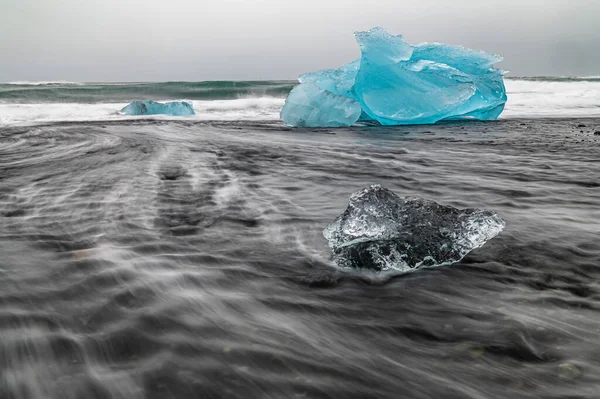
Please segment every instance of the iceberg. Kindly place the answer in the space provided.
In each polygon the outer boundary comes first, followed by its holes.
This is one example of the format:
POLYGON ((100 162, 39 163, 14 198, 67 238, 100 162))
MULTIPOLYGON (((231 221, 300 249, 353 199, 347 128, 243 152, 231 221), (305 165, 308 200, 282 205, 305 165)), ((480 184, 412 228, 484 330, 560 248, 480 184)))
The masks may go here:
POLYGON ((286 121, 289 125, 297 127, 310 127, 314 126, 327 127, 334 127, 349 126, 355 123, 359 118, 362 111, 359 103, 351 99, 331 92, 323 89, 311 83, 307 83, 295 87, 290 93, 285 104, 285 109, 286 121))
POLYGON ((162 103, 153 101, 134 101, 122 109, 121 112, 126 115, 132 115, 136 116, 141 115, 154 115, 161 114, 173 116, 193 116, 195 113, 191 103, 184 101, 162 103))
POLYGON ((365 269, 378 272, 385 271, 407 272, 418 268, 448 265, 460 261, 467 253, 481 246, 501 232, 506 224, 495 212, 482 209, 462 209, 441 205, 433 201, 416 197, 401 198, 389 190, 379 185, 373 185, 351 195, 347 209, 326 228, 323 233, 329 244, 335 262, 341 267, 355 269, 365 269))
MULTIPOLYGON (((357 120, 370 120, 385 125, 431 124, 444 120, 474 119, 483 120, 496 120, 503 110, 507 99, 502 70, 494 68, 494 64, 503 60, 500 56, 458 46, 435 43, 425 43, 413 46, 405 42, 402 36, 391 35, 382 28, 377 27, 365 32, 357 32, 355 36, 361 50, 361 58, 336 69, 328 69, 300 75, 298 79, 300 83, 290 94, 281 112, 281 118, 288 126, 321 127, 339 126, 340 120, 328 117, 330 113, 338 113, 343 109, 354 114, 354 102, 361 106, 361 114, 357 120), (295 107, 294 91, 306 93, 305 103, 310 103, 311 107, 301 108, 295 107), (326 96, 320 91, 314 90, 315 86, 334 96, 326 96), (328 101, 320 103, 324 97, 328 101), (330 120, 335 120, 335 124, 330 124, 330 120), (302 126, 296 123, 302 121, 302 126)), ((346 118, 343 126, 349 126, 355 123, 351 118, 346 118)))

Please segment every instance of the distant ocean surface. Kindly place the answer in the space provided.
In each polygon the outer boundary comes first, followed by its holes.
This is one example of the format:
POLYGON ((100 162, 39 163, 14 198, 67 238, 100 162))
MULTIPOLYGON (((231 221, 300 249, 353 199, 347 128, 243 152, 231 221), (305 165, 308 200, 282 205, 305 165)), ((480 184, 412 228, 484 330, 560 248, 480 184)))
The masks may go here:
MULTIPOLYGON (((83 83, 59 81, 55 82, 13 82, 0 84, 0 125, 13 125, 67 121, 96 121, 133 119, 118 113, 120 109, 133 100, 152 100, 159 101, 188 100, 192 102, 197 115, 187 119, 224 121, 247 120, 277 120, 287 94, 295 85, 296 81, 220 81, 198 82, 130 83, 83 83)), ((507 78, 506 83, 509 100, 502 118, 519 118, 600 116, 600 77, 565 78, 561 77, 531 77, 527 78, 507 78)), ((155 119, 171 119, 164 116, 156 116, 155 119)))

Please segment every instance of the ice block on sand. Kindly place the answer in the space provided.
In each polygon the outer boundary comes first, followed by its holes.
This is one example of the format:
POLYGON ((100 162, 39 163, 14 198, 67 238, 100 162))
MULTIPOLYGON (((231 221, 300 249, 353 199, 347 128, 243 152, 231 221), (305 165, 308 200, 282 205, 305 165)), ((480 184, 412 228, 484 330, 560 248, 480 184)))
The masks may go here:
POLYGON ((433 201, 416 197, 400 197, 389 190, 378 185, 374 185, 354 193, 350 198, 347 209, 324 230, 324 236, 329 242, 335 262, 342 267, 375 271, 388 271, 405 272, 420 268, 447 265, 457 262, 473 249, 480 247, 503 230, 505 223, 495 212, 483 209, 462 209, 441 205, 433 201))

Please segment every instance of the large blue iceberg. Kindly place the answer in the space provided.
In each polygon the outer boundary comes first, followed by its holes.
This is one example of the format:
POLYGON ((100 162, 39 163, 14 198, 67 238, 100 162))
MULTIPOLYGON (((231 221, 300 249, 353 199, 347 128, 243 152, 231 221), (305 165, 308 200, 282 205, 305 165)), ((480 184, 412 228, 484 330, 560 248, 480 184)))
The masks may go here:
POLYGON ((162 103, 153 101, 135 101, 120 110, 123 114, 136 116, 143 115, 154 115, 161 114, 173 116, 192 116, 196 114, 190 102, 182 101, 162 103))
POLYGON ((329 69, 304 74, 299 77, 300 84, 290 94, 281 112, 281 118, 288 126, 307 127, 349 126, 360 120, 370 120, 386 125, 431 124, 443 120, 475 119, 484 120, 495 120, 501 114, 507 99, 502 70, 494 68, 494 64, 501 61, 503 57, 458 46, 435 43, 425 43, 413 46, 405 42, 401 36, 391 35, 382 28, 377 27, 365 32, 357 32, 355 36, 362 53, 361 58, 334 70, 329 69), (303 93, 302 103, 310 106, 298 107, 298 93, 303 93), (357 115, 357 105, 362 111, 357 115))

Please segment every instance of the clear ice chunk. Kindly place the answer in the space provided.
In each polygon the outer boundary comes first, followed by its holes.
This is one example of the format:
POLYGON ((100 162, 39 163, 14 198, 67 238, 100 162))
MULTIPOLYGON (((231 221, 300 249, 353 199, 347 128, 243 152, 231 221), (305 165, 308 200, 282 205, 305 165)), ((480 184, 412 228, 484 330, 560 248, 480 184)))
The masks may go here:
POLYGON ((122 109, 121 112, 126 115, 154 115, 161 114, 173 116, 193 116, 195 113, 191 103, 184 101, 162 103, 153 101, 134 101, 122 109))
POLYGON ((417 268, 448 265, 459 261, 468 253, 474 249, 480 247, 503 230, 505 223, 495 212, 481 209, 459 209, 438 204, 433 201, 415 197, 402 198, 380 185, 373 185, 351 195, 347 209, 326 228, 323 233, 332 251, 335 262, 340 266, 345 268, 406 272, 417 268))
POLYGON ((357 102, 347 97, 334 94, 311 83, 302 83, 294 88, 290 93, 281 111, 281 117, 288 126, 303 127, 309 127, 313 126, 324 127, 334 127, 349 126, 355 123, 359 118, 361 114, 361 107, 357 102))
MULTIPOLYGON (((356 38, 361 50, 361 58, 336 69, 328 69, 300 75, 299 80, 303 84, 310 83, 332 94, 349 98, 361 104, 362 113, 358 120, 370 120, 385 125, 430 124, 443 120, 469 119, 492 120, 497 119, 503 110, 507 99, 502 70, 494 68, 494 64, 503 60, 500 56, 462 47, 436 43, 428 43, 412 46, 404 41, 402 37, 388 34, 383 28, 374 28, 368 31, 355 33, 356 38)), ((304 111, 311 114, 304 117, 297 112, 293 114, 295 119, 306 121, 305 127, 320 127, 319 118, 315 113, 329 113, 331 108, 328 104, 315 103, 304 111)), ((282 113, 281 117, 286 124, 296 126, 288 113, 282 113)))

